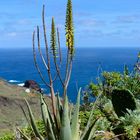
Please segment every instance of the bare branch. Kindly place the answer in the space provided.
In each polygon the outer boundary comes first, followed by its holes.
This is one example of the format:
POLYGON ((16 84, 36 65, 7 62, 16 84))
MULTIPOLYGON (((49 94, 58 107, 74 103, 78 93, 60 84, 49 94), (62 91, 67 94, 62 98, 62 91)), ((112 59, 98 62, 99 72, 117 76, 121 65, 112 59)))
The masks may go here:
POLYGON ((42 18, 43 25, 44 37, 46 52, 47 59, 48 65, 47 63, 48 69, 48 74, 50 85, 50 90, 51 94, 52 106, 54 118, 56 116, 56 112, 55 97, 53 85, 53 82, 51 74, 50 63, 50 58, 48 46, 47 39, 46 31, 45 20, 45 7, 43 4, 42 18))
POLYGON ((70 57, 69 48, 67 51, 67 58, 66 67, 65 74, 64 87, 63 96, 65 97, 67 91, 68 83, 68 79, 70 78, 68 78, 70 74, 68 74, 72 72, 69 71, 70 63, 69 65, 70 61, 70 57))
POLYGON ((67 79, 66 82, 66 88, 68 85, 70 80, 72 69, 72 60, 71 58, 70 66, 67 79))
MULTIPOLYGON (((64 87, 64 84, 60 74, 60 67, 59 65, 58 67, 56 55, 55 53, 57 53, 53 51, 56 51, 56 44, 55 33, 56 35, 55 30, 54 20, 52 17, 52 24, 51 39, 51 45, 53 53, 53 58, 55 67, 57 74, 53 81, 54 82, 56 80, 57 76, 58 76, 63 87, 64 87)), ((60 62, 60 66, 61 64, 62 61, 61 58, 62 60, 61 55, 60 43, 59 36, 59 32, 57 27, 57 34, 58 40, 57 38, 58 42, 59 51, 59 55, 60 61, 59 59, 60 62)))
POLYGON ((40 47, 40 38, 39 31, 39 27, 37 25, 37 35, 38 47, 39 53, 41 57, 43 63, 46 69, 48 70, 48 67, 45 60, 40 47))
POLYGON ((35 30, 33 33, 33 51, 34 63, 38 72, 41 79, 47 87, 51 87, 50 86, 45 80, 43 76, 37 63, 36 55, 35 46, 35 30))
POLYGON ((44 37, 45 45, 47 58, 48 65, 48 69, 50 69, 50 59, 48 46, 47 39, 46 31, 45 18, 45 5, 43 5, 42 18, 43 25, 44 37))
POLYGON ((58 76, 63 87, 64 87, 64 83, 61 76, 59 66, 58 66, 55 58, 54 57, 54 62, 57 73, 58 76))
POLYGON ((114 139, 119 137, 122 136, 126 136, 126 133, 122 133, 122 134, 115 135, 114 137, 109 139, 110 140, 114 140, 114 139))
POLYGON ((65 97, 67 90, 70 79, 72 70, 72 60, 71 58, 69 66, 67 70, 67 76, 65 80, 64 86, 64 90, 63 95, 65 97))
POLYGON ((58 73, 56 73, 56 76, 55 74, 53 81, 52 79, 53 83, 54 83, 58 76, 58 73))
POLYGON ((67 50, 67 60, 66 64, 65 77, 64 85, 66 85, 68 75, 69 69, 69 50, 67 50))

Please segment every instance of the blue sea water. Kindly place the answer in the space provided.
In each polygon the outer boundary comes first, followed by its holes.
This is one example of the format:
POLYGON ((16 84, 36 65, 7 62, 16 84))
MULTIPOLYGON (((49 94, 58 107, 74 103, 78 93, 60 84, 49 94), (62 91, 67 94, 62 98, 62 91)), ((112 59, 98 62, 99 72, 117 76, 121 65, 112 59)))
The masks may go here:
MULTIPOLYGON (((77 94, 77 87, 81 87, 83 88, 92 81, 96 82, 96 78, 100 75, 101 69, 99 71, 99 67, 101 67, 103 71, 116 71, 123 72, 124 65, 127 64, 130 70, 132 70, 135 63, 137 59, 138 52, 140 51, 140 48, 132 48, 134 47, 128 48, 124 47, 120 48, 115 48, 111 47, 113 48, 80 48, 76 49, 75 54, 73 65, 73 68, 71 78, 68 89, 68 93, 69 99, 73 102, 75 101, 77 94)), ((15 84, 24 83, 25 80, 27 80, 31 79, 37 81, 40 85, 41 87, 45 89, 46 93, 49 93, 48 88, 47 90, 45 86, 41 80, 34 65, 32 53, 32 49, 28 48, 24 49, 0 49, 0 77, 5 79, 15 84)), ((66 50, 64 49, 62 50, 63 58, 63 64, 61 70, 62 76, 64 76, 65 67, 63 67, 64 64, 65 65, 66 54, 66 50)), ((61 95, 62 88, 61 90, 61 83, 57 80, 55 83, 55 90, 57 91, 59 90, 61 95)), ((47 76, 45 68, 41 65, 40 66, 41 68, 47 81, 47 76)), ((54 68, 51 70, 54 71, 54 68)), ((39 62, 40 64, 40 60, 39 58, 39 62)))

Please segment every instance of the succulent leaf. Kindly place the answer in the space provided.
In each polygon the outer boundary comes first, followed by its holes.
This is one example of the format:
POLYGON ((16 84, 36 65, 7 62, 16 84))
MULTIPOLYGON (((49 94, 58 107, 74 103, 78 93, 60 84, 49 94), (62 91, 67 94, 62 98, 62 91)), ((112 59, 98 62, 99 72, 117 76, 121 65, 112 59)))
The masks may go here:
POLYGON ((22 137, 23 140, 30 140, 30 138, 26 135, 18 128, 17 129, 18 131, 22 137))
POLYGON ((41 107, 41 111, 43 120, 45 127, 48 132, 48 136, 49 140, 55 140, 55 137, 52 124, 50 120, 51 115, 50 117, 49 112, 49 111, 47 106, 45 102, 42 93, 40 97, 41 107))
POLYGON ((71 129, 70 125, 69 112, 68 101, 67 96, 65 96, 64 103, 64 108, 62 116, 61 124, 60 133, 60 140, 72 140, 71 135, 71 129))
POLYGON ((86 128, 83 136, 82 136, 80 140, 92 140, 90 139, 93 132, 94 126, 97 121, 98 120, 93 120, 95 121, 91 121, 91 123, 87 128, 87 130, 86 128))
POLYGON ((57 96, 56 100, 57 98, 56 103, 56 107, 57 111, 56 109, 57 114, 56 112, 56 118, 58 129, 60 129, 61 125, 61 121, 63 109, 60 99, 59 94, 57 94, 56 98, 57 96))
POLYGON ((72 140, 79 140, 79 112, 80 102, 80 98, 81 88, 80 88, 78 93, 76 106, 75 107, 74 113, 72 117, 72 121, 71 124, 72 122, 71 126, 72 136, 72 140))
POLYGON ((44 140, 44 139, 39 132, 39 131, 35 122, 35 118, 34 117, 31 109, 29 104, 27 100, 25 98, 25 100, 28 110, 31 123, 31 126, 34 132, 36 137, 40 138, 40 140, 44 140))

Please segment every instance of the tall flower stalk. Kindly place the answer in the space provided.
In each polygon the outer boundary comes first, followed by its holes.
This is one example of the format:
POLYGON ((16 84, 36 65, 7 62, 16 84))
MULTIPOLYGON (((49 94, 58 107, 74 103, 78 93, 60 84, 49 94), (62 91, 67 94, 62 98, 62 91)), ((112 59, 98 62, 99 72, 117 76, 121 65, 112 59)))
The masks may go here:
POLYGON ((72 5, 72 1, 70 0, 68 0, 67 4, 66 15, 65 29, 66 33, 66 45, 68 49, 67 52, 67 57, 66 70, 64 84, 64 91, 63 95, 65 96, 67 91, 68 85, 70 80, 72 68, 73 59, 74 49, 74 33, 73 20, 72 5))
POLYGON ((66 68, 64 76, 66 77, 62 78, 60 71, 60 66, 62 59, 61 53, 60 42, 59 32, 58 27, 56 30, 54 18, 52 18, 51 29, 51 33, 50 38, 51 36, 50 43, 50 48, 48 44, 47 34, 47 30, 45 22, 45 6, 43 6, 42 17, 43 28, 44 40, 46 51, 46 59, 44 56, 41 50, 40 35, 40 30, 38 25, 37 27, 37 41, 38 51, 40 55, 42 62, 44 65, 47 72, 48 77, 48 81, 46 81, 46 79, 37 61, 37 58, 35 45, 35 30, 33 33, 33 53, 35 65, 42 80, 49 89, 51 94, 52 106, 54 117, 56 117, 56 108, 55 97, 54 82, 58 77, 63 87, 63 95, 65 98, 67 91, 67 90, 71 75, 73 58, 74 48, 74 30, 73 23, 72 8, 72 4, 71 0, 68 0, 67 4, 66 17, 65 29, 66 31, 66 41, 67 51, 66 68), (55 69, 56 70, 55 75, 50 61, 51 58, 49 50, 51 50, 53 57, 55 69), (59 59, 56 58, 59 57, 59 59))
POLYGON ((72 1, 70 0, 68 0, 67 4, 66 17, 65 29, 66 31, 66 45, 68 48, 70 54, 73 55, 74 51, 74 33, 73 20, 72 5, 72 1))
POLYGON ((54 58, 56 59, 57 55, 57 51, 56 42, 56 32, 55 25, 54 18, 52 18, 51 31, 51 47, 52 53, 54 58))

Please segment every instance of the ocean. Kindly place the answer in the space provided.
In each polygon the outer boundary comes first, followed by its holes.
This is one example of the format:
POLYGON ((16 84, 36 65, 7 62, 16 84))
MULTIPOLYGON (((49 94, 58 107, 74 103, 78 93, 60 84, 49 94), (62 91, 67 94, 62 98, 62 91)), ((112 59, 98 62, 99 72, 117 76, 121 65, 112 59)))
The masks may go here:
MULTIPOLYGON (((116 71, 123 72, 124 65, 126 64, 131 71, 137 59, 138 52, 140 51, 140 48, 133 47, 129 48, 125 47, 100 48, 102 47, 90 48, 85 48, 87 47, 84 48, 78 48, 75 50, 75 54, 74 58, 73 67, 71 78, 68 89, 68 95, 69 99, 71 102, 75 102, 77 94, 77 89, 81 86, 83 90, 91 81, 97 82, 96 79, 101 73, 103 71, 116 71)), ((32 52, 32 48, 12 49, 6 48, 8 49, 0 49, 0 77, 14 84, 18 84, 22 85, 26 80, 35 80, 44 90, 49 95, 49 91, 45 86, 41 80, 36 69, 34 65, 32 52)), ((63 62, 61 67, 61 71, 63 77, 64 75, 65 69, 66 51, 65 49, 62 50, 63 62)), ((54 84, 55 84, 55 91, 59 91, 61 96, 62 95, 62 91, 61 84, 58 79, 54 84)), ((46 79, 47 81, 47 76, 46 71, 41 63, 40 59, 38 59, 38 61, 46 79)), ((54 68, 51 70, 55 72, 54 68)), ((42 51, 45 52, 44 48, 42 51)))

